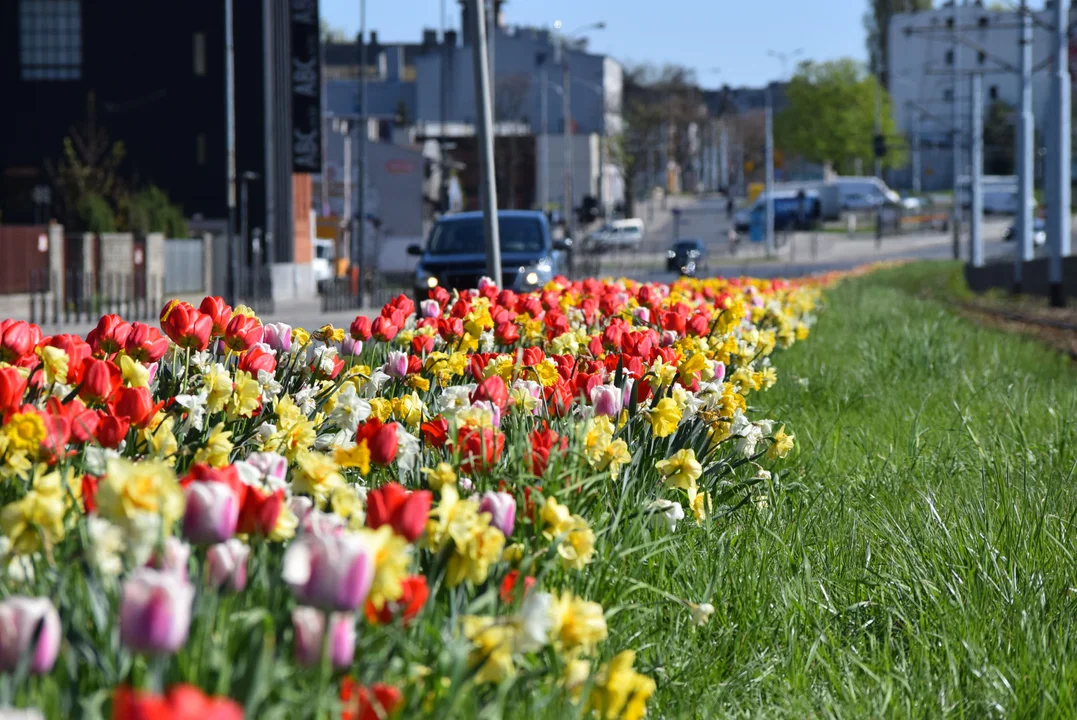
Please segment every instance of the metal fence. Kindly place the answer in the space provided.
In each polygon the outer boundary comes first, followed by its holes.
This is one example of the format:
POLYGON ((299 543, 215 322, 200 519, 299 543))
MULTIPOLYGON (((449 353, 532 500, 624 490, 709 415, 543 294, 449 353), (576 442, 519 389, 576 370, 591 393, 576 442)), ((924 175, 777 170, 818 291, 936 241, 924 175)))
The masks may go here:
POLYGON ((51 273, 46 270, 29 272, 29 317, 31 322, 59 324, 66 323, 93 322, 105 313, 117 313, 129 321, 156 320, 162 306, 163 281, 161 277, 152 277, 147 284, 142 274, 122 274, 114 273, 100 274, 69 270, 63 273, 51 273))
POLYGON ((173 238, 165 240, 165 260, 164 291, 169 294, 205 292, 204 272, 204 244, 201 239, 173 238))
POLYGON ((378 308, 389 302, 394 297, 401 294, 412 296, 413 288, 409 277, 392 275, 371 271, 364 278, 364 298, 358 294, 358 282, 349 277, 336 278, 320 282, 319 287, 320 304, 322 312, 331 312, 356 309, 367 307, 378 308))

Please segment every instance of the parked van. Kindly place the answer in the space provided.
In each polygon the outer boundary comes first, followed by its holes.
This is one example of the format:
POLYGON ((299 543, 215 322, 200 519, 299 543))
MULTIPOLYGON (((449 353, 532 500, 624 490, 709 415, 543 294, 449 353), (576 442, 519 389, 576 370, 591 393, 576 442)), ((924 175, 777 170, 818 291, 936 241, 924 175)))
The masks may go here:
POLYGON ((628 249, 635 250, 641 247, 644 237, 644 222, 638 218, 631 218, 611 221, 598 230, 591 234, 589 239, 592 245, 600 249, 628 249))
POLYGON ((879 178, 871 176, 861 177, 838 177, 832 180, 827 184, 838 188, 840 206, 843 211, 860 211, 873 210, 881 205, 890 204, 901 204, 901 198, 896 192, 892 190, 879 178))
MULTIPOLYGON (((800 193, 804 194, 803 222, 807 223, 822 216, 819 194, 814 190, 779 190, 774 192, 774 208, 775 228, 779 230, 797 227, 801 220, 800 193)), ((734 222, 737 232, 746 232, 750 230, 753 215, 764 212, 767 194, 763 191, 757 198, 754 203, 736 212, 734 222)))

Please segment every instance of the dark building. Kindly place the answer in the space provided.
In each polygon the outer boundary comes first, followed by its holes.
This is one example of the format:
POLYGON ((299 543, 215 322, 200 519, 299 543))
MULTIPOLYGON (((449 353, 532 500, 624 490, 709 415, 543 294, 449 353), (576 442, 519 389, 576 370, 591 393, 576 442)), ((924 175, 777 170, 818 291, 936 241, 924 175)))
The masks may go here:
MULTIPOLYGON (((91 119, 126 150, 119 174, 135 189, 152 184, 164 189, 188 218, 225 219, 228 213, 228 183, 225 1, 221 0, 186 0, 177 3, 140 0, 4 0, 0 5, 0 95, 5 101, 0 123, 5 141, 0 144, 0 210, 4 222, 31 222, 34 218, 34 187, 53 183, 46 168, 59 161, 70 129, 91 119)), ((257 173, 249 182, 249 227, 264 229, 271 260, 278 263, 309 262, 310 243, 296 237, 296 221, 307 222, 293 206, 293 173, 311 173, 320 165, 320 95, 317 0, 234 0, 235 176, 257 173)))

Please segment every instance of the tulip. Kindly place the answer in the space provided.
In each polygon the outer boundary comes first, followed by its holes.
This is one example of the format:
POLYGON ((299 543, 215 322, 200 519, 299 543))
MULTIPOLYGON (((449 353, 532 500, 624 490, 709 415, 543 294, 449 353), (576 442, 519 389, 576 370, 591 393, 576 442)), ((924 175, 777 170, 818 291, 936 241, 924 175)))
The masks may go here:
POLYGON ((101 446, 105 448, 115 449, 124 441, 130 426, 129 418, 112 416, 97 410, 98 421, 94 431, 94 437, 101 446))
POLYGON ((0 413, 19 407, 27 386, 27 380, 13 367, 0 368, 0 413))
POLYGON ((121 606, 120 635, 122 644, 133 652, 174 654, 186 641, 190 625, 194 588, 189 582, 175 574, 146 568, 137 568, 131 572, 123 586, 121 606))
POLYGON ((615 418, 620 414, 623 406, 623 391, 619 388, 613 385, 596 385, 589 391, 595 414, 599 416, 604 416, 615 418))
POLYGON ((221 543, 233 536, 238 524, 241 500, 227 484, 216 482, 195 482, 188 486, 186 496, 186 506, 183 522, 183 535, 190 541, 197 544, 212 544, 221 543))
POLYGON ((224 338, 225 345, 234 352, 244 352, 250 349, 256 344, 262 341, 263 335, 263 329, 260 321, 256 318, 243 315, 235 315, 228 323, 225 329, 224 338))
POLYGON ((487 401, 496 406, 499 410, 503 411, 507 408, 509 399, 508 388, 504 379, 497 375, 493 375, 482 380, 470 394, 469 398, 472 405, 478 401, 487 401))
POLYGON ((372 324, 370 319, 364 316, 357 316, 351 324, 349 329, 351 337, 356 340, 365 341, 369 340, 372 334, 372 324))
POLYGON ((288 468, 288 460, 280 454, 273 452, 256 452, 249 455, 244 463, 257 473, 257 480, 264 480, 266 485, 272 488, 284 487, 288 468))
POLYGON ((275 530, 278 521, 285 507, 284 488, 269 492, 264 491, 257 487, 248 486, 242 502, 237 528, 237 532, 245 534, 259 534, 267 537, 275 530))
POLYGON ((457 439, 457 445, 462 457, 459 469, 467 475, 474 471, 489 471, 500 459, 504 448, 505 438, 503 433, 493 427, 484 427, 480 428, 464 426, 459 429, 457 439))
POLYGON ((145 692, 135 691, 125 685, 117 688, 112 699, 112 720, 142 720, 152 718, 162 720, 244 720, 244 711, 242 706, 228 698, 207 696, 199 688, 189 685, 173 685, 163 697, 145 692))
POLYGON ((269 346, 274 351, 286 353, 292 349, 292 327, 285 323, 278 322, 266 324, 263 328, 263 342, 269 346))
POLYGON ((50 672, 58 655, 61 642, 61 625, 59 616, 52 602, 46 598, 34 598, 22 596, 12 596, 0 603, 0 671, 13 672, 24 658, 29 656, 29 672, 40 675, 50 672), (31 648, 36 635, 36 644, 31 648))
POLYGON ((250 547, 236 539, 231 539, 225 542, 214 545, 207 551, 207 580, 210 586, 216 588, 224 588, 236 592, 242 592, 247 582, 248 560, 250 553, 250 547))
POLYGON ((646 307, 638 307, 633 309, 633 318, 643 324, 648 324, 650 321, 650 310, 646 307))
POLYGON ((726 367, 724 362, 719 361, 715 363, 714 372, 714 382, 719 383, 723 381, 725 377, 726 371, 726 367))
POLYGON ((172 300, 162 311, 160 321, 162 328, 167 336, 181 348, 203 351, 208 347, 210 336, 213 330, 213 321, 211 317, 197 310, 187 303, 176 300, 172 300))
POLYGON ((131 323, 130 331, 126 337, 124 346, 127 353, 132 359, 146 363, 155 363, 163 357, 168 348, 168 339, 162 336, 160 332, 155 328, 139 322, 131 323))
POLYGON ((127 338, 133 327, 116 314, 108 314, 101 317, 96 327, 87 334, 87 341, 97 354, 112 355, 125 348, 127 338))
MULTIPOLYGON (((295 638, 296 661, 299 665, 307 667, 316 666, 320 663, 326 623, 326 613, 310 607, 298 607, 293 610, 292 615, 295 638)), ((330 632, 328 641, 330 658, 334 667, 345 668, 350 666, 355 656, 356 640, 355 616, 350 613, 332 613, 329 618, 330 632)))
POLYGON ((26 321, 6 319, 0 322, 0 361, 12 363, 31 352, 35 344, 35 338, 30 325, 26 321))
POLYGON ((98 411, 87 409, 76 397, 65 409, 70 423, 72 440, 78 444, 83 444, 94 438, 101 416, 98 411))
POLYGON ((403 625, 407 626, 419 614, 429 597, 429 589, 425 577, 421 575, 415 575, 406 578, 401 582, 402 594, 398 599, 386 602, 380 610, 376 610, 372 602, 368 600, 365 607, 365 614, 370 624, 388 624, 398 617, 402 620, 403 625))
POLYGON ((407 491, 400 484, 391 482, 379 488, 369 491, 367 495, 367 505, 366 526, 375 529, 387 524, 391 526, 395 533, 405 538, 410 542, 414 542, 422 533, 427 521, 432 503, 432 494, 427 490, 407 491))
POLYGON ((408 363, 408 359, 407 354, 399 351, 391 351, 388 355, 388 359, 383 370, 391 377, 402 379, 407 375, 408 363))
POLYGON ((512 535, 515 523, 516 503, 515 499, 511 494, 503 492, 488 491, 483 497, 479 507, 480 513, 485 512, 491 514, 490 525, 500 530, 507 537, 512 535))
POLYGON ((112 412, 118 417, 128 418, 131 424, 136 427, 143 428, 149 425, 158 411, 163 407, 164 402, 154 403, 149 388, 143 387, 127 388, 118 389, 117 398, 111 405, 112 412))
POLYGON ((350 612, 362 607, 370 590, 374 575, 377 549, 368 545, 362 537, 353 533, 325 535, 304 534, 290 544, 284 555, 282 576, 300 603, 328 610, 350 612))
POLYGON ((402 704, 402 695, 399 689, 383 683, 375 683, 368 687, 355 683, 351 678, 346 677, 341 681, 340 697, 345 708, 344 716, 358 720, 381 720, 395 716, 394 712, 402 704))
POLYGON ((357 357, 362 354, 364 344, 362 340, 353 339, 350 335, 344 338, 342 342, 341 355, 345 357, 357 357))
POLYGON ((204 297, 199 307, 199 311, 209 317, 212 322, 211 336, 215 337, 222 337, 233 315, 233 309, 220 296, 209 296, 204 297))
POLYGON ((429 299, 421 301, 420 305, 421 315, 425 318, 435 318, 441 316, 441 306, 434 300, 429 299))
POLYGON ((271 374, 275 372, 277 365, 277 361, 273 353, 267 344, 259 344, 254 346, 241 357, 238 364, 238 369, 244 371, 257 378, 259 371, 263 370, 271 374))
POLYGON ((372 418, 361 425, 357 430, 356 441, 367 440, 371 462, 379 466, 388 466, 396 458, 398 447, 397 427, 396 423, 383 424, 376 418, 372 418))
POLYGON ((167 537, 164 541, 160 550, 153 553, 147 562, 147 567, 163 572, 170 573, 187 582, 188 576, 188 564, 191 552, 190 545, 174 537, 167 537))
POLYGON ((400 327, 394 324, 391 319, 380 316, 373 321, 371 327, 371 331, 374 337, 380 341, 385 342, 391 341, 399 332, 400 327))
POLYGON ((448 426, 448 421, 443 417, 439 416, 429 421, 423 422, 420 427, 424 439, 426 443, 436 448, 442 448, 447 440, 448 426))
POLYGON ((83 362, 82 380, 78 395, 85 401, 92 404, 102 403, 110 399, 122 385, 122 374, 119 366, 110 361, 90 357, 83 362))

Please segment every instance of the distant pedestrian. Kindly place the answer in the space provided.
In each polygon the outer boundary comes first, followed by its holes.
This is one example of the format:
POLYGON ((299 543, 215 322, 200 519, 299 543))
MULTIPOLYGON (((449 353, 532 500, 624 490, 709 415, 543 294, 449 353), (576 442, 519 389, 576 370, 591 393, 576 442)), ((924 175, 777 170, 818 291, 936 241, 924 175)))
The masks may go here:
POLYGON ((726 204, 727 219, 732 220, 734 216, 735 205, 733 197, 730 192, 727 196, 727 206, 726 204))

